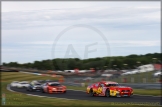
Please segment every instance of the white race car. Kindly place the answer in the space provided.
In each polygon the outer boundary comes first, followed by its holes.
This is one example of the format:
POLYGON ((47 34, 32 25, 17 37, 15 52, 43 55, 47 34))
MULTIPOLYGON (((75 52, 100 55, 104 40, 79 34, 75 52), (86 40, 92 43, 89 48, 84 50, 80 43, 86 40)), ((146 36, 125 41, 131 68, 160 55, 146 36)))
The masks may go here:
POLYGON ((162 72, 160 71, 158 71, 154 73, 153 76, 156 77, 161 76, 162 74, 162 72))
POLYGON ((18 81, 14 81, 10 84, 11 86, 12 87, 16 87, 19 82, 18 81))
POLYGON ((122 75, 128 75, 132 73, 129 71, 121 74, 122 75))
POLYGON ((18 88, 28 87, 29 86, 29 82, 27 81, 22 81, 21 83, 20 81, 17 85, 18 88))
POLYGON ((130 74, 136 74, 140 71, 136 70, 134 70, 130 72, 132 73, 130 74))

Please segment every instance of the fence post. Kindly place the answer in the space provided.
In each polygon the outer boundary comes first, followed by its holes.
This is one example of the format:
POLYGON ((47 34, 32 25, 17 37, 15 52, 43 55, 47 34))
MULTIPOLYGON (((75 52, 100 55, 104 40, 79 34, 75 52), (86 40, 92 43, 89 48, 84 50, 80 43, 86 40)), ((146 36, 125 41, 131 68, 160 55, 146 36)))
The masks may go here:
POLYGON ((146 83, 146 78, 143 78, 143 83, 146 83))
POLYGON ((156 83, 160 82, 159 81, 158 77, 157 79, 156 77, 156 83))
POLYGON ((123 78, 123 82, 126 83, 127 82, 127 78, 123 78))
POLYGON ((135 78, 131 77, 131 82, 134 83, 134 79, 135 78))
POLYGON ((121 82, 123 82, 123 78, 121 78, 121 82))
POLYGON ((85 83, 81 83, 81 86, 84 87, 85 87, 85 83))

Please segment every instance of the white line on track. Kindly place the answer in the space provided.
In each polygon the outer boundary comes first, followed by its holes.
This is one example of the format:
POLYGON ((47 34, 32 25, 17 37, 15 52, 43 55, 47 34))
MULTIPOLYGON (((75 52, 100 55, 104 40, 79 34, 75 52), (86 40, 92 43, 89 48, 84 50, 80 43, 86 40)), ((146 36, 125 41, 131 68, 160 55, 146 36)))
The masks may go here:
POLYGON ((17 92, 10 89, 10 85, 7 85, 7 90, 14 92, 17 92))
POLYGON ((43 96, 30 94, 26 94, 26 95, 33 96, 42 97, 51 98, 55 98, 67 100, 80 100, 78 99, 69 99, 65 98, 53 97, 43 96))

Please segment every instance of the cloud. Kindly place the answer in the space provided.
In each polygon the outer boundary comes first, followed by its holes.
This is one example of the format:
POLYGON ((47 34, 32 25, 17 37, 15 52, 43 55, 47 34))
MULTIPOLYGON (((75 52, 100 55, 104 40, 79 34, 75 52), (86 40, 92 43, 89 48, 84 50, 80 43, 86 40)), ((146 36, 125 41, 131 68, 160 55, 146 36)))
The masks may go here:
MULTIPOLYGON (((146 47, 159 46, 161 45, 160 42, 161 44, 160 40, 156 40, 148 41, 147 40, 141 41, 133 41, 125 40, 127 41, 121 40, 116 40, 112 41, 109 41, 110 46, 113 47, 146 47)), ((79 46, 81 47, 87 45, 91 43, 91 44, 95 42, 88 42, 84 41, 86 42, 82 41, 81 42, 77 41, 73 41, 69 42, 70 41, 66 42, 68 41, 62 41, 58 43, 54 44, 54 42, 52 41, 34 41, 36 42, 32 42, 22 43, 20 41, 19 45, 26 45, 42 47, 42 46, 47 47, 55 45, 55 47, 60 47, 58 48, 64 47, 71 44, 71 45, 75 46, 79 46)), ((106 45, 104 41, 97 41, 94 43, 96 43, 101 46, 104 47, 102 46, 106 45)))
POLYGON ((91 29, 84 27, 76 27, 65 32, 60 38, 57 42, 54 41, 59 34, 65 29, 70 26, 80 24, 89 25, 96 28, 104 35, 107 40, 109 46, 108 46, 112 56, 117 55, 139 54, 145 53, 160 52, 160 2, 2 2, 2 43, 2 61, 9 61, 30 62, 36 60, 51 59, 52 49, 53 44, 57 43, 55 52, 59 58, 64 57, 67 50, 67 45, 72 44, 74 48, 82 58, 84 57, 85 47, 91 44, 96 43, 98 44, 90 47, 90 49, 97 49, 97 52, 91 53, 89 57, 101 57, 109 55, 105 52, 106 48, 106 45, 102 37, 95 31, 91 29))
POLYGON ((29 27, 27 28, 42 26, 40 27, 49 26, 59 26, 72 24, 83 23, 96 25, 94 24, 113 24, 117 26, 121 25, 135 25, 140 23, 141 25, 144 24, 160 23, 160 7, 148 6, 143 7, 139 6, 128 6, 126 7, 120 6, 118 7, 97 7, 93 8, 91 7, 72 9, 59 9, 37 10, 25 11, 6 12, 2 12, 2 29, 7 29, 24 28, 29 27))

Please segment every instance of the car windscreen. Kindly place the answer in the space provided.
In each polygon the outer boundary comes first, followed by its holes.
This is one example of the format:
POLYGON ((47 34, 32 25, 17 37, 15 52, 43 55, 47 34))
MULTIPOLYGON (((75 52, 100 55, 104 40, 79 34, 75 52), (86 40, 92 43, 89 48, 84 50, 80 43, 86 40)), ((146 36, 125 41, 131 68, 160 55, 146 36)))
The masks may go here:
POLYGON ((38 84, 33 84, 36 85, 42 85, 40 84, 36 83, 38 84))
POLYGON ((105 85, 109 87, 110 86, 119 86, 119 84, 109 84, 105 85))
POLYGON ((29 84, 27 83, 19 83, 22 84, 29 84))
POLYGON ((62 84, 50 84, 50 86, 60 86, 62 84))

